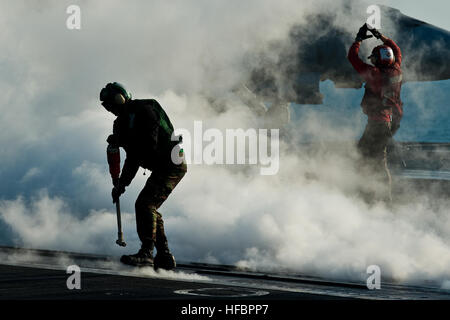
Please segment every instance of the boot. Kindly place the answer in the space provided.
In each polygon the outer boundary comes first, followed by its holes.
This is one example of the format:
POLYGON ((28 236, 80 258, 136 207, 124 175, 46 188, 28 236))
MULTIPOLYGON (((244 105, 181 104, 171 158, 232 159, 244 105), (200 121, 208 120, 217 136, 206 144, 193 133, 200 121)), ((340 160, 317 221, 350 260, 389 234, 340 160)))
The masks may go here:
POLYGON ((137 254, 131 255, 123 255, 120 260, 123 263, 128 265, 137 266, 154 266, 153 255, 153 250, 148 249, 144 248, 141 248, 137 254))
POLYGON ((160 253, 159 251, 158 251, 155 257, 154 262, 154 269, 156 270, 160 268, 162 269, 169 270, 173 270, 176 266, 176 262, 174 256, 168 250, 160 253))
POLYGON ((167 243, 167 241, 164 241, 162 246, 157 246, 157 253, 154 260, 154 269, 156 270, 160 268, 162 269, 169 270, 173 270, 176 266, 176 262, 174 257, 169 250, 167 243))

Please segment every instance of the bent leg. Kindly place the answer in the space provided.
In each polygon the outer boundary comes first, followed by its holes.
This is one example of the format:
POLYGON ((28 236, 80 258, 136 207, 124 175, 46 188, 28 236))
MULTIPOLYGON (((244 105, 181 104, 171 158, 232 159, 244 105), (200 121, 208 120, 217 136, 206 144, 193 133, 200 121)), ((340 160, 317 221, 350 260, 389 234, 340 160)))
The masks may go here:
POLYGON ((167 239, 164 232, 164 224, 161 214, 157 210, 164 202, 186 173, 186 165, 183 164, 169 170, 154 171, 148 179, 143 189, 136 200, 136 215, 137 231, 143 247, 149 247, 153 248, 154 244, 158 248, 167 247, 167 239))

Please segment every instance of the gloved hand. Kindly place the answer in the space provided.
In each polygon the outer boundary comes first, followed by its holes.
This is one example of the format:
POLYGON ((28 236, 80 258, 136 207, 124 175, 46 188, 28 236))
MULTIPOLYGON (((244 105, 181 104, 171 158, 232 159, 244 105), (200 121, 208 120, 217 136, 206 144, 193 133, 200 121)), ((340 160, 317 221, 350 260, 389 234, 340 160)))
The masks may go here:
POLYGON ((125 187, 124 187, 119 184, 117 186, 113 187, 111 194, 112 195, 113 203, 116 203, 121 195, 125 192, 125 187))
POLYGON ((372 37, 372 35, 367 35, 368 28, 366 22, 359 30, 355 39, 355 41, 359 42, 367 39, 372 37))
POLYGON ((374 29, 368 29, 368 31, 369 31, 373 34, 375 38, 380 39, 382 35, 377 29, 373 28, 374 29))

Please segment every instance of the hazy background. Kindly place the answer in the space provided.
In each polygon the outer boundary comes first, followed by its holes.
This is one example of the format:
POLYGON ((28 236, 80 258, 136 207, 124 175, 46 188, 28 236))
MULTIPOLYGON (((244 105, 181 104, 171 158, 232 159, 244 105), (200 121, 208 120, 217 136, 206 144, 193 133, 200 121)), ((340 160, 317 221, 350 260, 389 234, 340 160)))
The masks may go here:
POLYGON ((448 18, 447 13, 450 9, 450 3, 445 0, 432 0, 428 1, 406 0, 381 0, 376 2, 377 4, 381 4, 393 7, 399 9, 404 14, 415 18, 424 21, 428 22, 443 29, 450 30, 450 22, 448 18))
MULTIPOLYGON (((124 234, 128 245, 125 250, 116 246, 116 216, 110 196, 111 184, 106 161, 106 137, 111 133, 114 116, 103 109, 98 102, 99 91, 109 81, 123 82, 136 98, 156 98, 166 110, 175 127, 192 128, 194 120, 202 120, 207 126, 220 128, 251 127, 257 122, 251 112, 230 94, 230 88, 248 75, 243 58, 263 48, 272 41, 285 38, 291 25, 302 21, 307 14, 333 10, 344 16, 340 1, 249 0, 243 1, 107 1, 2 1, 0 5, 1 49, 0 54, 0 129, 0 244, 118 255, 138 250, 139 244, 135 229, 134 202, 147 177, 141 169, 122 200, 124 234), (66 29, 66 7, 72 4, 81 6, 82 30, 66 29), (204 90, 228 100, 224 112, 217 113, 203 94, 204 90)), ((322 152, 313 158, 304 154, 293 143, 312 136, 316 141, 355 140, 361 135, 366 119, 359 106, 364 90, 336 89, 329 80, 320 84, 326 100, 323 106, 291 106, 293 139, 283 141, 279 175, 260 177, 258 168, 241 169, 211 166, 191 166, 187 175, 161 209, 171 249, 179 260, 242 265, 262 269, 287 269, 333 277, 364 279, 367 265, 380 264, 383 274, 404 281, 424 278, 442 281, 450 279, 450 221, 447 202, 438 203, 426 195, 413 202, 399 204, 393 212, 380 204, 370 208, 353 194, 362 182, 344 155, 322 152)), ((412 141, 449 141, 450 135, 446 122, 436 131, 435 121, 448 117, 449 80, 434 83, 406 84, 402 92, 406 114, 397 139, 412 141), (441 114, 424 112, 430 105, 441 114)), ((442 1, 427 1, 427 11, 421 1, 385 1, 416 18, 449 29, 445 15, 450 5, 442 1)), ((355 9, 356 19, 346 20, 345 27, 356 34, 366 13, 355 9)))

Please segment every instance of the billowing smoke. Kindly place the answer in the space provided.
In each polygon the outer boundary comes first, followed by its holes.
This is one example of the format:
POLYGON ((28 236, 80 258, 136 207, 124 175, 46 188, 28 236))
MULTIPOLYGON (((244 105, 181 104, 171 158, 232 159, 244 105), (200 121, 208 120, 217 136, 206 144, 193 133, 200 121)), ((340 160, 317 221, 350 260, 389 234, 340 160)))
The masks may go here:
MULTIPOLYGON (((276 93, 284 91, 289 64, 277 69, 273 64, 278 58, 293 55, 292 31, 295 25, 321 26, 312 14, 334 14, 332 24, 349 33, 355 33, 366 17, 365 5, 348 6, 349 1, 173 1, 97 2, 78 2, 82 13, 82 30, 67 30, 65 8, 73 2, 47 2, 40 7, 26 6, 24 1, 8 5, 8 15, 3 13, 1 41, 8 44, 0 54, 1 124, 4 133, 0 136, 1 160, 0 244, 116 255, 139 249, 139 242, 135 230, 134 201, 148 176, 141 169, 122 199, 124 235, 128 245, 125 251, 115 245, 116 229, 115 213, 110 197, 111 184, 106 161, 106 138, 111 131, 114 117, 99 106, 98 92, 106 82, 117 81, 124 83, 136 98, 156 98, 166 110, 176 127, 193 130, 194 121, 202 121, 204 128, 256 128, 271 126, 272 115, 255 112, 235 92, 252 77, 255 67, 268 66, 274 75, 276 93), (350 11, 354 19, 345 18, 350 11)), ((360 136, 365 123, 359 107, 362 90, 336 89, 329 80, 320 84, 324 105, 290 105, 291 121, 281 129, 279 172, 272 176, 259 175, 259 166, 237 165, 190 165, 186 176, 161 208, 171 249, 178 260, 231 264, 263 270, 283 270, 348 279, 364 279, 368 265, 380 265, 383 276, 402 281, 431 280, 444 281, 450 278, 450 233, 449 200, 429 194, 411 194, 390 208, 382 203, 367 205, 358 195, 359 188, 376 184, 354 168, 358 158, 352 143, 360 136), (303 143, 315 141, 314 147, 303 143)), ((447 105, 448 81, 437 85, 405 86, 404 99, 417 117, 408 116, 408 108, 398 137, 404 140, 426 138, 428 132, 416 132, 418 121, 425 121, 421 129, 430 128, 434 122, 424 108, 431 100, 434 110, 447 105)), ((326 35, 326 30, 307 29, 306 39, 326 35)), ((292 66, 307 69, 305 63, 292 56, 292 66)), ((276 99, 269 99, 268 108, 279 103, 276 99)))

